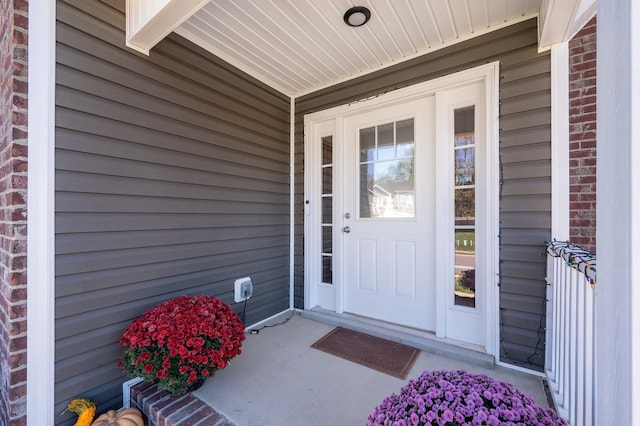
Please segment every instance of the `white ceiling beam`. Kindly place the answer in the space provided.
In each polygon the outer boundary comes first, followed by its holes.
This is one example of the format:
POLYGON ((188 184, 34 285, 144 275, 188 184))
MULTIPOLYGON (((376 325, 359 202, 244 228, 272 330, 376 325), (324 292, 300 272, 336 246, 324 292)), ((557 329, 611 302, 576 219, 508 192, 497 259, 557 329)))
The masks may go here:
POLYGON ((165 37, 206 4, 210 0, 126 0, 126 45, 137 51, 148 55, 150 50, 165 37))
POLYGON ((552 44, 569 41, 595 14, 596 10, 596 0, 541 0, 538 24, 539 51, 548 50, 552 44))

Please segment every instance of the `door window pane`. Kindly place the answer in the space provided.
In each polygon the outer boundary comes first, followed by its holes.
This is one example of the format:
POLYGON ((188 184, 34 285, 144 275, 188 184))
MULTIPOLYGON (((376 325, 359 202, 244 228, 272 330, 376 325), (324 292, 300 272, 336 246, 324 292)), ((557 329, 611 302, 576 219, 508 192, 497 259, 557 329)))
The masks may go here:
POLYGON ((459 148, 455 150, 455 163, 454 172, 455 184, 456 186, 467 185, 473 185, 475 182, 475 147, 459 148))
POLYGON ((360 161, 359 180, 360 218, 415 217, 414 151, 414 119, 410 119, 389 123, 360 130, 360 161), (371 135, 376 135, 373 145, 370 139, 371 135), (366 151, 368 155, 362 155, 366 151))
POLYGON ((414 153, 414 132, 413 119, 404 120, 396 122, 396 152, 397 158, 413 157, 414 153))
POLYGON ((395 158, 395 151, 394 128, 394 123, 389 123, 381 126, 377 126, 377 160, 387 160, 395 158))
POLYGON ((454 158, 454 238, 455 242, 454 263, 454 305, 476 308, 475 261, 475 214, 476 210, 475 169, 475 124, 474 120, 475 106, 454 110, 454 117, 455 133, 453 142, 454 158))
POLYGON ((333 170, 331 165, 322 168, 322 194, 331 194, 332 192, 332 178, 333 170))
POLYGON ((322 173, 321 217, 321 243, 322 251, 321 258, 322 264, 321 279, 323 283, 330 284, 333 282, 332 275, 332 243, 333 192, 332 188, 333 178, 333 140, 332 136, 326 136, 322 138, 322 163, 321 167, 322 173))
POLYGON ((332 270, 332 256, 328 256, 323 255, 322 258, 322 283, 327 284, 332 284, 332 277, 333 279, 332 270))
POLYGON ((454 274, 455 290, 455 304, 468 307, 475 307, 475 230, 455 230, 455 270, 454 274))
POLYGON ((332 163, 332 147, 333 149, 332 140, 332 136, 327 136, 322 138, 322 165, 327 165, 332 163))
POLYGON ((455 225, 469 225, 473 226, 475 223, 475 189, 471 188, 465 189, 461 188, 459 189, 455 189, 455 225))
POLYGON ((413 143, 414 139, 414 132, 413 119, 409 119, 396 122, 396 140, 398 144, 409 143, 413 143))
POLYGON ((332 201, 333 201, 331 196, 327 197, 323 197, 322 200, 322 224, 327 224, 331 225, 332 223, 332 201))
POLYGON ((322 229, 322 253, 326 255, 332 254, 332 226, 323 226, 322 229))
POLYGON ((369 161, 373 161, 377 159, 375 155, 376 151, 375 145, 376 145, 375 139, 376 139, 375 127, 371 127, 369 128, 361 129, 359 133, 360 147, 360 161, 363 162, 369 161))

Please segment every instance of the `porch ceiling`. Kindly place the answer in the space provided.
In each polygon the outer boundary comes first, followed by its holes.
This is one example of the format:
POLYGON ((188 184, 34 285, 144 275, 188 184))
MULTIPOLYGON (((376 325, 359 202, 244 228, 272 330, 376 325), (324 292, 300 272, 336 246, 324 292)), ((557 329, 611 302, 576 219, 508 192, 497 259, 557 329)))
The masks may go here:
POLYGON ((210 0, 176 28, 175 32, 186 38, 274 88, 290 96, 299 96, 424 54, 461 41, 537 15, 541 5, 541 0, 321 0, 210 0), (366 25, 356 28, 349 27, 343 21, 344 12, 354 5, 366 6, 371 12, 371 19, 366 25))

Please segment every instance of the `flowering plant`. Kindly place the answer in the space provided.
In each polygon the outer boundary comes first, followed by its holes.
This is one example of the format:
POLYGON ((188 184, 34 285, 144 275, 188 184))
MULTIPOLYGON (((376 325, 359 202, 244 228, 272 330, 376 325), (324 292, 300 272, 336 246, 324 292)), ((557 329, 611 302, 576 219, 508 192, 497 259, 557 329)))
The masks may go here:
POLYGON ((461 370, 456 371, 426 371, 418 378, 409 382, 401 390, 399 395, 394 394, 384 400, 368 417, 367 426, 384 425, 402 426, 417 425, 535 425, 567 425, 565 421, 557 416, 554 410, 536 405, 532 398, 522 393, 511 384, 494 380, 485 375, 474 375, 461 370))
POLYGON ((175 394, 184 394, 195 382, 202 381, 228 365, 230 359, 241 353, 242 342, 245 338, 243 323, 225 302, 217 298, 209 296, 181 296, 181 297, 164 302, 148 310, 140 317, 134 320, 124 332, 119 344, 125 348, 118 364, 129 377, 141 377, 146 381, 158 381, 158 387, 175 394))

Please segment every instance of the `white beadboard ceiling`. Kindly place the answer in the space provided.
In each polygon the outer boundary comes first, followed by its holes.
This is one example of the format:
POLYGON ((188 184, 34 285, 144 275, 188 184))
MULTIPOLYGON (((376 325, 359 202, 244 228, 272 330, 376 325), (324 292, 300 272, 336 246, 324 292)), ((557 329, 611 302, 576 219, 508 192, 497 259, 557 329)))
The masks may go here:
POLYGON ((537 15, 539 11, 541 0, 364 0, 360 1, 346 0, 211 0, 174 30, 179 34, 288 96, 299 96, 388 66, 537 15), (371 20, 363 27, 351 28, 344 23, 343 15, 351 6, 365 6, 371 10, 371 20))

